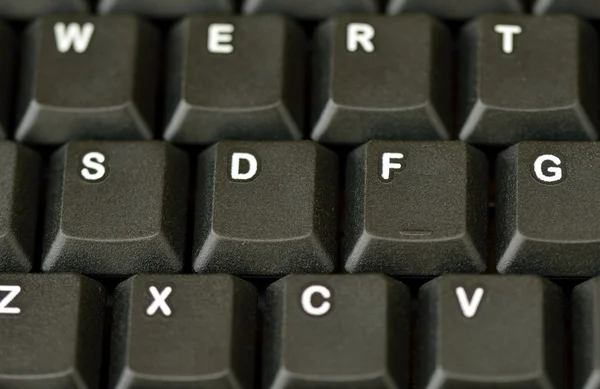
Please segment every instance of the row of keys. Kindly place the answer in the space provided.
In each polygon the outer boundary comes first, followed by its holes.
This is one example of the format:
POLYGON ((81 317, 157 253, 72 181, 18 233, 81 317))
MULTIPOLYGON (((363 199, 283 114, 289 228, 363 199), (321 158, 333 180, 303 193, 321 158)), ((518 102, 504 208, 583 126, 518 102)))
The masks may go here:
MULTIPOLYGON (((448 28, 426 15, 384 16, 355 15, 335 17, 316 30, 314 59, 312 121, 305 124, 305 36, 299 26, 278 16, 194 16, 174 26, 168 38, 165 123, 155 123, 160 36, 153 26, 132 16, 48 16, 33 22, 26 31, 14 139, 31 144, 59 145, 75 139, 146 140, 158 136, 176 144, 205 145, 224 139, 255 140, 295 140, 309 137, 323 144, 359 145, 372 139, 401 140, 442 140, 456 138, 478 145, 503 146, 526 140, 598 140, 599 83, 596 32, 586 23, 567 15, 543 17, 500 15, 485 16, 465 26, 460 41, 461 62, 460 113, 454 116, 451 57, 452 41, 448 28)), ((12 135, 9 123, 11 65, 15 38, 7 27, 0 28, 0 103, 0 138, 12 135)))
MULTIPOLYGON (((401 283, 381 275, 290 275, 272 284, 265 294, 262 358, 257 358, 257 292, 251 284, 227 275, 138 275, 118 285, 114 297, 110 359, 110 388, 254 388, 255 368, 261 368, 263 388, 339 388, 341 384, 363 388, 407 388, 410 377, 409 359, 411 306, 409 289, 401 283)), ((432 280, 419 289, 417 373, 413 378, 419 388, 435 389, 464 387, 527 388, 563 388, 566 332, 564 321, 566 299, 562 290, 549 281, 535 276, 479 276, 451 275, 432 280)), ((96 388, 101 358, 105 292, 99 283, 78 275, 9 275, 0 276, 0 343, 6 352, 0 353, 0 386, 14 388, 96 388), (80 378, 78 386, 67 384, 80 378)), ((572 295, 575 389, 596 387, 600 356, 600 279, 594 279, 577 286, 572 295)))
MULTIPOLYGON (((335 271, 338 264, 338 155, 310 141, 283 142, 247 142, 223 141, 205 151, 197 158, 194 197, 193 268, 196 272, 225 273, 248 276, 279 276, 292 273, 326 273, 335 271)), ((485 154, 459 141, 415 142, 371 141, 348 156, 345 186, 344 235, 341 244, 342 267, 352 273, 374 272, 408 276, 431 276, 451 272, 483 272, 488 266, 488 166, 485 154)), ((41 270, 106 275, 179 272, 183 269, 189 181, 189 160, 186 154, 165 142, 102 142, 81 141, 68 144, 54 154, 50 164, 41 270)), ((600 143, 591 142, 523 142, 499 155, 497 174, 497 270, 502 273, 531 273, 549 276, 589 277, 600 273, 597 257, 600 252, 600 208, 596 194, 600 189, 600 143)), ((11 142, 0 143, 0 191, 6 195, 0 199, 1 271, 30 271, 32 263, 39 160, 33 152, 11 142)))
MULTIPOLYGON (((281 13, 297 18, 322 19, 337 13, 373 13, 379 10, 379 1, 375 0, 292 0, 243 0, 242 11, 246 13, 281 13)), ((455 0, 451 1, 441 0, 390 0, 385 2, 385 10, 391 14, 402 12, 425 12, 447 19, 467 19, 484 13, 501 12, 523 12, 524 8, 521 0, 455 0)), ((235 9, 233 0, 171 0, 167 2, 160 0, 100 0, 96 9, 101 13, 128 12, 139 13, 150 17, 169 18, 180 17, 188 14, 206 12, 231 12, 235 9)), ((32 18, 44 13, 59 12, 82 12, 92 10, 88 0, 39 0, 35 1, 3 0, 0 6, 0 16, 12 18, 32 18)), ((532 10, 536 13, 574 13, 586 18, 598 18, 600 14, 595 0, 536 0, 532 10)))

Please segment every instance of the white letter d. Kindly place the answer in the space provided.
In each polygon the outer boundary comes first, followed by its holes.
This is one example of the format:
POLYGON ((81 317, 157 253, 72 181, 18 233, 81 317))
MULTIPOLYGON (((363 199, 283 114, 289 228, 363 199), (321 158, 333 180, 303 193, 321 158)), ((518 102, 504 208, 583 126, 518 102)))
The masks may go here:
POLYGON ((231 179, 239 181, 246 181, 250 180, 256 176, 258 169, 258 162, 256 158, 250 153, 235 152, 232 154, 231 169, 231 179), (240 172, 240 160, 246 160, 249 166, 247 172, 240 172))

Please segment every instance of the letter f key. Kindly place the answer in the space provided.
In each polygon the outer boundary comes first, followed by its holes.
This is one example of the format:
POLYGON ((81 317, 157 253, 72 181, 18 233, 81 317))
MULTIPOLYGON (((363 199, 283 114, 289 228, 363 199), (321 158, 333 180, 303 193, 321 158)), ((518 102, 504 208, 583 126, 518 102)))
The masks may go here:
POLYGON ((399 171, 404 168, 404 164, 399 161, 404 159, 404 154, 400 153, 386 152, 382 154, 381 169, 381 178, 385 181, 391 180, 393 170, 394 171, 399 171))

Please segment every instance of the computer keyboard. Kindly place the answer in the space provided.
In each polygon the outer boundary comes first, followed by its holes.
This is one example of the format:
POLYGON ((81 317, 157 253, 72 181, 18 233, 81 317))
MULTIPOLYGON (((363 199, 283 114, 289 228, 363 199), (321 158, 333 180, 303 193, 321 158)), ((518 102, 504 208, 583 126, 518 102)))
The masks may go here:
POLYGON ((40 0, 0 0, 0 389, 592 389, 600 387, 600 123, 599 0, 40 0))

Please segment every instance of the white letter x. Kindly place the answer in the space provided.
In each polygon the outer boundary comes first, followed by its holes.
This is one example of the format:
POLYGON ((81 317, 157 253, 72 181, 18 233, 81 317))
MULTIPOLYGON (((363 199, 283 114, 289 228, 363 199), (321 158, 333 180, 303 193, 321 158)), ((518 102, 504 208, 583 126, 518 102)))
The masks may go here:
POLYGON ((159 308, 163 315, 169 317, 172 313, 172 312, 166 301, 172 291, 172 287, 167 287, 163 289, 163 291, 159 293, 158 289, 152 285, 149 290, 154 300, 150 306, 147 309, 146 313, 150 316, 154 316, 159 308))

